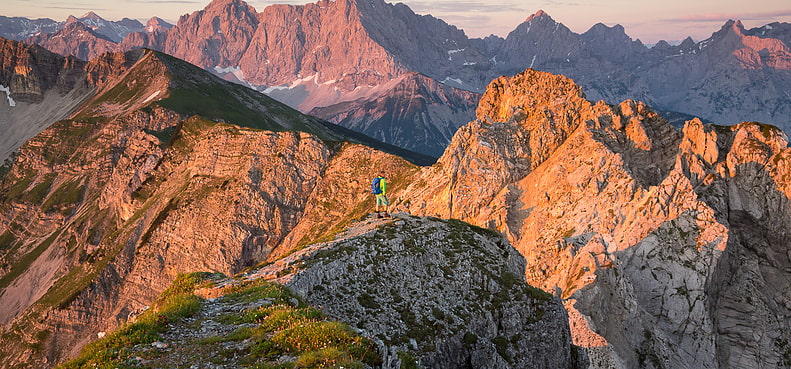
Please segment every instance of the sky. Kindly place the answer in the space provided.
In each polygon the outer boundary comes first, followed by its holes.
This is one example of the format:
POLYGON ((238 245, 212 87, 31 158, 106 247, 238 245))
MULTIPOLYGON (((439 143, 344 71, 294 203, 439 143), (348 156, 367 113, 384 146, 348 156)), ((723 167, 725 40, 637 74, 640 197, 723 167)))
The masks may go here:
MULTIPOLYGON (((629 36, 650 45, 660 40, 679 41, 689 36, 698 41, 705 39, 718 30, 728 19, 739 19, 748 28, 758 27, 773 22, 791 22, 791 0, 668 0, 657 1, 623 0, 601 0, 595 1, 573 0, 401 0, 418 14, 430 14, 464 30, 469 37, 483 37, 493 34, 504 37, 530 15, 539 10, 544 10, 556 21, 562 23, 577 33, 583 33, 596 23, 603 23, 609 26, 621 23, 629 36)), ((49 18, 60 21, 64 20, 70 15, 80 16, 92 10, 107 20, 120 20, 123 16, 144 21, 155 15, 174 24, 179 16, 204 8, 211 0, 37 0, 2 0, 0 15, 34 18, 49 18)), ((308 0, 250 0, 246 1, 259 11, 272 3, 306 4, 308 0)))

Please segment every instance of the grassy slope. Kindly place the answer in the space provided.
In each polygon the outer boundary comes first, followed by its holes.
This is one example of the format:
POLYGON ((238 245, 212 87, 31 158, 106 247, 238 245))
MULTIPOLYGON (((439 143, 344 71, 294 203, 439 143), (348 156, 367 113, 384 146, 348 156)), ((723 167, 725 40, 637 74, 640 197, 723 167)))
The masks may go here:
POLYGON ((252 281, 230 280, 216 274, 194 273, 180 276, 145 313, 106 336, 86 346, 78 357, 60 366, 60 368, 167 367, 179 367, 200 362, 220 364, 231 362, 240 367, 261 368, 312 368, 335 367, 359 368, 380 363, 373 344, 355 332, 345 324, 328 320, 319 310, 306 305, 284 287, 261 279, 252 281), (214 296, 208 301, 196 295, 197 288, 214 296), (214 329, 206 331, 199 328, 210 324, 214 329))

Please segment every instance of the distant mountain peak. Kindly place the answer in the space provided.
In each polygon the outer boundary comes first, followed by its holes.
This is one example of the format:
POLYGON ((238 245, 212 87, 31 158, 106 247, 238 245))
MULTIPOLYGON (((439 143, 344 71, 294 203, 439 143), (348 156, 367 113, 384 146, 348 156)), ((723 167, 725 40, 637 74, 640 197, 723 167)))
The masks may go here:
POLYGON ((535 19, 546 18, 552 19, 550 15, 543 10, 539 10, 534 14, 533 14, 526 18, 525 22, 529 22, 535 19))
POLYGON ((613 38, 621 40, 626 40, 631 41, 631 39, 626 33, 624 27, 619 24, 612 26, 608 26, 602 23, 598 23, 593 26, 586 32, 582 35, 586 38, 595 37, 606 37, 613 38))
POLYGON ((214 9, 220 9, 224 8, 228 6, 241 6, 249 8, 254 8, 246 2, 242 0, 212 0, 205 8, 205 10, 214 9))
POLYGON ((94 29, 93 29, 83 22, 78 19, 67 23, 66 26, 61 30, 57 33, 62 33, 71 32, 77 30, 83 30, 89 32, 93 35, 100 38, 107 39, 106 36, 100 35, 95 33, 94 29))
POLYGON ((744 34, 745 29, 743 24, 741 20, 737 20, 729 19, 721 28, 717 33, 724 32, 728 32, 732 31, 740 35, 744 34))
POLYGON ((599 22, 592 26, 591 30, 597 29, 595 30, 603 30, 610 31, 616 33, 624 33, 625 35, 625 30, 623 26, 619 24, 616 24, 612 26, 609 26, 603 23, 599 22))
POLYGON ((84 14, 81 18, 85 19, 85 18, 97 21, 100 20, 105 20, 93 11, 89 11, 88 13, 84 14))
POLYGON ((157 31, 164 31, 172 28, 173 25, 162 19, 155 16, 149 19, 145 26, 146 32, 153 33, 157 31))
POLYGON ((697 47, 697 45, 694 40, 690 37, 689 36, 683 40, 679 46, 682 50, 685 50, 697 47))

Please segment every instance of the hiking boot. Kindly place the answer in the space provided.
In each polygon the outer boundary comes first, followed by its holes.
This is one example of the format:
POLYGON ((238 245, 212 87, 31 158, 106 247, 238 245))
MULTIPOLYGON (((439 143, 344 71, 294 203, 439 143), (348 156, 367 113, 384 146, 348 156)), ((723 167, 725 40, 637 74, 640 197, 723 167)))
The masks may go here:
POLYGON ((385 218, 391 218, 390 214, 388 213, 386 213, 382 216, 385 218))
POLYGON ((376 218, 383 218, 383 216, 381 214, 377 213, 376 216, 376 218))

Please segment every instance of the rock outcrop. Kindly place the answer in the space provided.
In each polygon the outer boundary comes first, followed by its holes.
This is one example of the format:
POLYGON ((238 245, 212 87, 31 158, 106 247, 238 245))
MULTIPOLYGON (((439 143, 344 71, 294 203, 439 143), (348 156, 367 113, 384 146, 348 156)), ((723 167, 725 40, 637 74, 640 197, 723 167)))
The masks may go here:
POLYGON ((455 220, 448 221, 395 214, 392 221, 363 220, 330 242, 310 246, 252 274, 275 278, 313 305, 319 306, 330 316, 348 323, 380 342, 384 368, 403 368, 403 352, 416 358, 419 366, 429 368, 524 368, 587 368, 586 357, 571 344, 565 312, 558 299, 523 282, 524 259, 495 232, 471 226, 455 220))
POLYGON ((565 312, 558 298, 523 283, 524 260, 499 234, 460 222, 393 214, 393 219, 370 218, 355 222, 332 241, 309 245, 280 260, 227 279, 218 273, 194 273, 180 276, 141 314, 135 313, 126 326, 116 331, 100 332, 99 350, 87 350, 66 366, 123 364, 162 367, 192 366, 226 357, 221 366, 239 367, 270 364, 307 366, 311 363, 393 369, 408 367, 437 368, 587 368, 585 355, 572 345, 565 312), (154 343, 129 333, 132 326, 154 326, 158 328, 154 343), (186 300, 192 304, 188 312, 178 304, 186 300), (107 359, 105 352, 116 353, 107 359))
POLYGON ((577 86, 565 78, 531 70, 493 82, 478 108, 479 119, 460 130, 437 165, 420 173, 420 177, 399 197, 410 200, 401 204, 413 213, 455 217, 501 231, 527 259, 527 282, 566 297, 576 343, 588 347, 594 367, 680 367, 787 366, 786 330, 781 322, 789 320, 788 297, 779 292, 788 288, 787 222, 791 219, 786 159, 791 151, 785 135, 775 127, 748 122, 731 127, 705 125, 696 120, 688 122, 681 136, 644 104, 630 100, 614 106, 586 101, 577 86), (575 316, 581 312, 590 324, 575 316))

